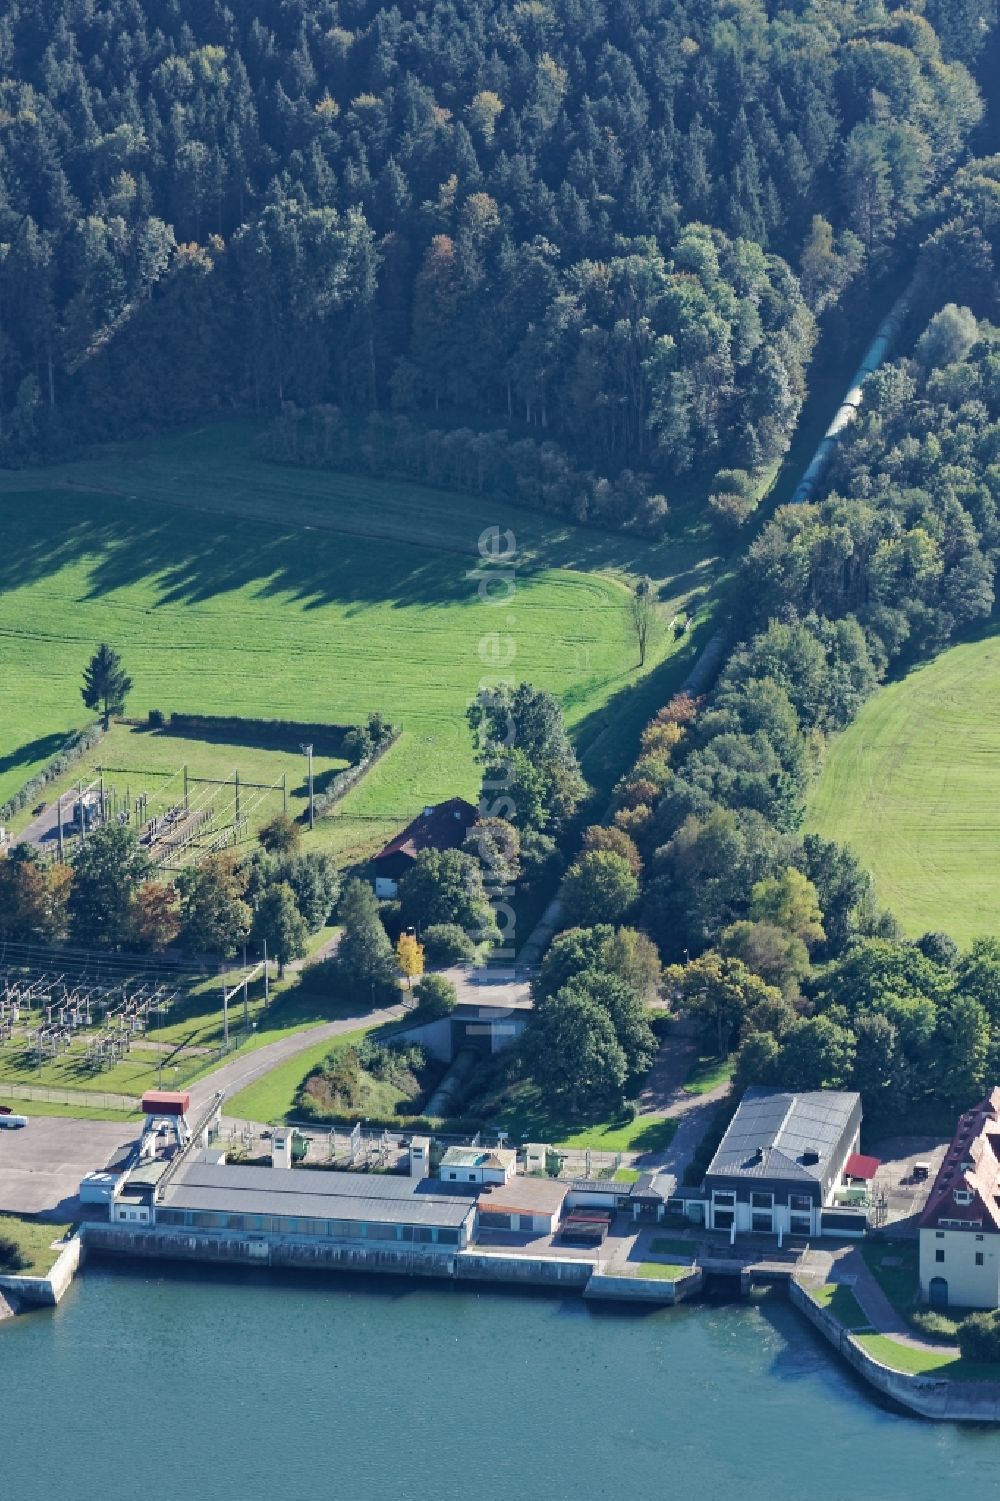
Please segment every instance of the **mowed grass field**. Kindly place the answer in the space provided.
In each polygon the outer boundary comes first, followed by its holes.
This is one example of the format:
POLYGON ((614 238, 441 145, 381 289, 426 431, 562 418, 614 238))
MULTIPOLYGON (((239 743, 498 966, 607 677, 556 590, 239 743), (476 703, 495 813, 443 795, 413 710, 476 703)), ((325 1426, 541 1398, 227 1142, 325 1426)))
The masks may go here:
MULTIPOLYGON (((531 680, 559 695, 586 767, 599 783, 614 777, 628 760, 644 717, 675 688, 697 643, 667 628, 673 614, 705 607, 715 572, 704 544, 651 544, 587 530, 519 508, 422 488, 268 465, 254 457, 252 428, 233 424, 105 450, 98 459, 0 476, 0 802, 44 762, 73 728, 91 719, 80 701, 80 674, 98 640, 119 648, 135 684, 128 713, 141 716, 150 709, 350 723, 378 710, 402 726, 403 737, 341 807, 378 823, 326 820, 322 840, 374 842, 432 800, 476 791, 477 777, 463 711, 482 681, 498 673, 531 680), (644 572, 658 581, 662 621, 648 655, 641 692, 624 579, 644 572), (514 568, 483 599, 479 536, 495 525, 514 534, 514 568)), ((139 766, 176 754, 178 765, 194 752, 139 733, 127 748, 139 766)), ((228 747, 219 747, 219 775, 233 769, 228 747)))
POLYGON ((1000 634, 955 646, 901 680, 884 687, 868 702, 853 725, 833 741, 811 800, 806 827, 850 844, 875 875, 880 903, 890 906, 910 937, 931 929, 947 931, 962 946, 979 936, 1000 932, 1000 634))

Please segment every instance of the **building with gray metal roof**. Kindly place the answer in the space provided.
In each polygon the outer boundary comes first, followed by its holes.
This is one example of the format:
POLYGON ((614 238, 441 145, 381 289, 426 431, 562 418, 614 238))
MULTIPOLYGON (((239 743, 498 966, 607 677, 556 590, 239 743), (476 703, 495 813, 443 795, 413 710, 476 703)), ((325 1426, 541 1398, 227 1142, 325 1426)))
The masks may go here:
POLYGON ((704 1191, 707 1224, 714 1229, 805 1235, 822 1233, 824 1209, 830 1207, 843 1184, 846 1163, 860 1142, 861 1095, 844 1091, 795 1092, 755 1087, 747 1090, 705 1174, 704 1191))
POLYGON ((476 1189, 452 1189, 436 1180, 323 1170, 232 1166, 194 1160, 185 1163, 157 1195, 152 1208, 156 1226, 260 1235, 438 1244, 452 1248, 468 1245, 475 1219, 476 1189))

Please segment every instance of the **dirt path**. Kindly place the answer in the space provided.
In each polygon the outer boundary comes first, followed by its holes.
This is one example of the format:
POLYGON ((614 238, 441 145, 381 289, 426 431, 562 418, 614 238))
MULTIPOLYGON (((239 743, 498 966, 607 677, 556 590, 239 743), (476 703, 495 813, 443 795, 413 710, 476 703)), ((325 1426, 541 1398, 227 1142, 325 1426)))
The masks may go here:
POLYGON ((697 1039, 675 1028, 661 1045, 640 1097, 640 1112, 643 1117, 668 1117, 678 1122, 677 1129, 669 1145, 662 1152, 642 1154, 635 1163, 646 1170, 655 1169, 674 1177, 676 1183, 680 1183, 684 1171, 712 1124, 717 1106, 730 1090, 728 1081, 703 1094, 687 1094, 682 1086, 698 1056, 697 1039))

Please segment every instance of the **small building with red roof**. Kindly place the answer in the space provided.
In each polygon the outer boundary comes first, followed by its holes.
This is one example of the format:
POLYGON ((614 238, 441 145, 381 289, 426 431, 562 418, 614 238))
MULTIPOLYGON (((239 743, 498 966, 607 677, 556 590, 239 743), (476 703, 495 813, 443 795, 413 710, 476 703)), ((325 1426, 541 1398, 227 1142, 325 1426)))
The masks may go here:
POLYGON ((961 1116, 954 1137, 936 1177, 919 1223, 921 1294, 931 1306, 988 1309, 1000 1309, 1000 1088, 994 1088, 984 1100, 961 1116))
POLYGON ((468 832, 479 816, 476 807, 462 798, 456 797, 434 806, 425 807, 421 814, 385 845, 373 860, 375 894, 380 898, 396 897, 399 882, 412 866, 421 851, 427 849, 444 850, 458 848, 462 845, 468 832))

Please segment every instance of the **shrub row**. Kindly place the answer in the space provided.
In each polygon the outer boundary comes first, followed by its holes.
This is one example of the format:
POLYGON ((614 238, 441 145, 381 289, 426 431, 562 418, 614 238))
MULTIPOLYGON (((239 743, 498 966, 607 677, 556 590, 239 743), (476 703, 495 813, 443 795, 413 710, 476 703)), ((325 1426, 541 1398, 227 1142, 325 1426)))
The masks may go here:
POLYGON ((0 806, 0 824, 6 823, 18 812, 33 802, 48 784, 60 777, 102 739, 104 732, 100 724, 94 724, 72 734, 64 743, 60 750, 4 804, 0 806))
POLYGON ((123 722, 137 725, 145 723, 156 729, 169 722, 171 730, 217 736, 229 733, 241 736, 252 730, 262 741, 284 743, 291 740, 311 739, 317 753, 335 756, 343 754, 344 739, 356 726, 349 724, 327 724, 237 716, 221 716, 175 712, 165 715, 162 710, 150 710, 146 720, 127 719, 123 722))
POLYGON ((314 800, 315 817, 321 818, 327 815, 331 810, 363 777, 381 758, 397 740, 401 732, 398 728, 390 726, 384 739, 359 761, 336 774, 325 791, 317 795, 314 800))
MULTIPOLYGON (((484 1128, 484 1121, 478 1117, 435 1118, 424 1116, 394 1115, 381 1115, 368 1113, 363 1117, 365 1125, 397 1132, 427 1134, 465 1135, 474 1134, 484 1128)), ((328 1111, 312 1106, 304 1099, 295 1102, 295 1116, 309 1122, 323 1125, 354 1127, 362 1118, 357 1113, 328 1111)))

